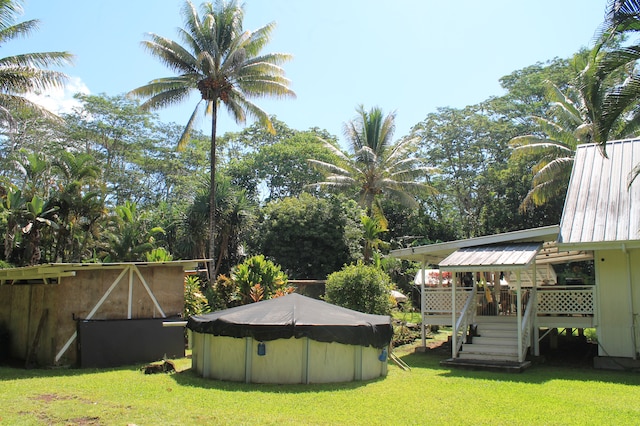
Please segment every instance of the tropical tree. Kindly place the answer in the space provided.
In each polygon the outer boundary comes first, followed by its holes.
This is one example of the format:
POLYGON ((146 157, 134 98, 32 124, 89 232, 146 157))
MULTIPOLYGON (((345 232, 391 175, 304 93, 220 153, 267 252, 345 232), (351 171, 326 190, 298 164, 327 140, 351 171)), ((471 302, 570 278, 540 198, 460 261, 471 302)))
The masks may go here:
POLYGON ((136 203, 127 201, 122 205, 116 206, 110 230, 107 234, 108 242, 108 252, 104 260, 107 262, 124 261, 142 261, 146 259, 146 255, 156 247, 156 236, 165 232, 162 228, 152 225, 148 220, 148 215, 143 212, 139 212, 136 203))
POLYGON ((640 30, 640 4, 636 1, 611 1, 608 6, 606 18, 600 29, 598 37, 590 50, 576 54, 570 62, 577 75, 564 92, 552 85, 550 99, 556 107, 552 118, 535 118, 546 136, 540 137, 529 135, 516 138, 512 142, 517 150, 541 154, 542 158, 534 169, 533 187, 523 202, 522 206, 543 204, 565 193, 571 171, 576 144, 594 142, 600 144, 603 153, 606 157, 605 145, 609 139, 620 139, 637 136, 640 130, 640 75, 635 68, 640 56, 640 43, 626 41, 626 35, 640 30))
POLYGON ((211 115, 210 177, 211 185, 209 220, 209 255, 212 260, 209 265, 210 275, 215 277, 215 237, 216 223, 215 216, 216 130, 218 109, 223 103, 236 122, 244 123, 247 115, 253 116, 271 129, 269 115, 248 99, 266 96, 295 96, 280 65, 290 59, 291 55, 279 53, 261 54, 262 49, 266 45, 275 26, 273 22, 253 31, 244 31, 243 24, 244 9, 234 0, 229 2, 220 0, 215 3, 202 3, 200 15, 192 3, 187 1, 182 10, 185 28, 178 31, 184 45, 156 34, 150 34, 150 40, 144 41, 142 46, 179 75, 159 78, 132 91, 131 95, 146 98, 142 108, 155 109, 183 102, 194 91, 199 91, 201 98, 189 120, 178 143, 179 149, 187 142, 200 108, 204 105, 206 113, 211 115))
POLYGON ((247 189, 252 198, 263 200, 267 202, 288 197, 297 197, 303 192, 313 191, 310 185, 323 179, 322 173, 318 169, 310 167, 305 161, 309 158, 327 162, 337 161, 336 157, 325 147, 322 139, 310 132, 297 132, 297 134, 270 145, 263 145, 256 151, 236 160, 232 160, 226 169, 226 173, 231 175, 234 182, 247 189))
POLYGON ((350 145, 350 153, 345 153, 336 146, 328 142, 324 144, 339 160, 333 163, 310 158, 310 163, 328 174, 325 180, 314 184, 321 186, 358 194, 360 204, 367 209, 367 215, 371 216, 374 208, 380 210, 380 197, 386 197, 397 200, 406 205, 416 205, 415 195, 430 190, 429 186, 424 183, 427 173, 431 170, 423 166, 421 159, 413 156, 415 149, 415 140, 407 138, 400 140, 394 144, 392 140, 395 127, 395 112, 385 116, 380 108, 374 107, 367 112, 362 105, 357 108, 357 117, 345 124, 344 133, 350 145))
POLYGON ((363 251, 364 260, 365 264, 371 264, 372 260, 378 249, 383 248, 387 248, 389 244, 380 239, 381 234, 388 231, 386 219, 380 215, 374 215, 374 217, 364 216, 361 219, 361 223, 363 227, 364 238, 363 251))
POLYGON ((68 152, 62 152, 58 158, 53 161, 53 168, 59 172, 60 176, 53 192, 51 202, 57 209, 56 214, 59 227, 55 243, 55 248, 52 260, 57 262, 80 261, 91 253, 86 253, 86 248, 91 238, 97 233, 100 222, 106 215, 104 204, 103 191, 98 190, 97 180, 100 174, 100 168, 93 157, 84 153, 75 154, 68 152))
POLYGON ((237 294, 240 304, 245 304, 257 302, 264 299, 269 299, 282 296, 293 292, 294 288, 288 285, 288 276, 282 271, 280 266, 267 259, 262 255, 257 255, 247 259, 242 263, 235 267, 232 273, 232 280, 237 290, 237 294))
MULTIPOLYGON (((43 52, 39 53, 26 53, 0 58, 0 119, 5 126, 13 127, 15 110, 28 109, 43 115, 53 115, 42 107, 24 97, 27 93, 45 90, 63 85, 67 77, 62 72, 43 69, 43 67, 70 65, 73 56, 67 52, 43 52)), ((17 22, 17 16, 23 12, 20 0, 0 0, 0 45, 5 45, 9 41, 21 37, 26 37, 38 29, 39 20, 30 20, 22 22, 17 22)))
POLYGON ((581 103, 580 107, 585 118, 582 133, 586 135, 586 141, 600 144, 605 154, 604 146, 613 134, 617 137, 630 137, 636 135, 640 127, 640 109, 637 104, 640 99, 640 76, 635 69, 635 64, 640 58, 640 45, 632 46, 620 46, 615 40, 607 39, 598 41, 588 54, 587 58, 582 62, 582 57, 578 54, 576 66, 582 70, 578 75, 574 84, 581 96, 581 103))
POLYGON ((55 221, 55 207, 36 194, 29 198, 25 197, 21 190, 9 187, 5 195, 0 201, 0 215, 6 224, 6 231, 4 241, 4 255, 6 260, 19 266, 34 265, 40 263, 41 255, 42 228, 50 227, 57 228, 55 221))
POLYGON ((485 110, 483 104, 465 107, 465 109, 439 108, 437 112, 428 114, 424 120, 413 127, 412 134, 418 140, 421 156, 436 170, 429 175, 429 182, 438 192, 424 203, 436 215, 441 222, 453 224, 458 233, 457 238, 467 238, 494 232, 490 229, 485 229, 482 218, 487 205, 492 203, 496 198, 492 190, 497 182, 491 178, 495 176, 494 172, 506 167, 509 154, 507 141, 517 134, 511 124, 485 110))
MULTIPOLYGON (((601 39, 612 38, 620 34, 627 35, 635 35, 640 29, 640 1, 636 0, 609 0, 605 20, 602 26, 601 39)), ((640 163, 635 165, 628 179, 628 185, 630 186, 640 173, 640 163)), ((629 55, 630 62, 629 63, 632 68, 637 61, 631 61, 635 55, 629 55)), ((636 51, 640 49, 637 43, 631 47, 636 51)), ((633 84, 638 85, 637 78, 633 84)))
POLYGON ((249 241, 253 246, 252 252, 262 253, 282 266, 288 276, 297 279, 323 279, 329 274, 362 257, 361 243, 363 236, 359 220, 363 213, 355 201, 342 196, 323 198, 315 197, 306 192, 297 197, 290 197, 268 203, 262 210, 263 218, 253 238, 249 241))
POLYGON ((552 199, 563 198, 566 192, 573 164, 573 160, 578 144, 585 143, 590 136, 583 125, 585 118, 576 102, 567 94, 571 93, 577 96, 576 90, 570 90, 566 95, 556 86, 549 82, 548 101, 556 106, 550 118, 538 117, 531 117, 538 126, 538 132, 513 138, 509 143, 514 149, 512 155, 514 159, 518 157, 535 157, 537 162, 532 168, 533 174, 532 188, 527 194, 521 204, 523 210, 548 203, 552 199))

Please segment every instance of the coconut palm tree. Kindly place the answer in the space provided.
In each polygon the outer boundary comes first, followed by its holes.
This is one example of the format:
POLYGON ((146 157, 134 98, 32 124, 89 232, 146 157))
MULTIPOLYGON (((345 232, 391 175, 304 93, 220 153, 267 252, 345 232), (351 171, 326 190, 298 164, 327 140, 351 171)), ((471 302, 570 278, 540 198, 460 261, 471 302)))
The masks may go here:
POLYGON ((576 148, 580 143, 584 143, 591 135, 584 126, 585 119, 575 101, 578 94, 576 90, 571 88, 564 94, 556 85, 548 83, 547 99, 554 106, 549 110, 553 112, 550 118, 538 117, 530 117, 538 126, 540 132, 516 137, 510 140, 510 144, 514 149, 511 158, 528 157, 536 158, 537 162, 532 169, 534 174, 532 188, 525 197, 520 206, 522 210, 545 204, 558 197, 563 197, 566 192, 573 164, 576 148))
MULTIPOLYGON (((600 144, 605 155, 604 146, 611 136, 622 137, 628 137, 637 134, 640 127, 640 109, 637 104, 640 99, 640 76, 635 69, 635 64, 640 58, 640 45, 632 46, 622 46, 614 39, 600 39, 588 53, 581 71, 577 76, 573 86, 579 91, 581 99, 580 109, 585 120, 583 124, 584 130, 588 136, 588 142, 594 142, 600 144)), ((580 61, 582 57, 575 58, 580 61)))
MULTIPOLYGON (((211 117, 210 178, 211 184, 209 222, 209 258, 215 259, 215 210, 216 130, 218 110, 222 103, 237 123, 244 123, 247 115, 255 117, 273 132, 267 113, 251 102, 248 98, 271 96, 282 97, 295 97, 280 65, 292 58, 287 54, 279 53, 261 54, 262 49, 268 42, 276 23, 268 24, 254 31, 245 31, 242 26, 244 11, 235 0, 228 2, 220 0, 215 3, 205 3, 201 5, 201 15, 191 2, 187 1, 182 10, 185 27, 178 32, 183 44, 152 33, 143 44, 146 50, 178 74, 174 76, 158 78, 132 91, 131 95, 146 99, 141 106, 147 109, 155 109, 184 102, 193 91, 199 92, 200 100, 190 118, 178 143, 179 148, 185 146, 202 105, 211 117)), ((209 263, 209 273, 215 278, 215 261, 209 263)))
MULTIPOLYGON (((27 53, 0 58, 0 121, 6 126, 12 127, 14 123, 13 113, 20 109, 29 109, 43 115, 54 116, 49 111, 22 96, 35 91, 40 91, 62 86, 66 80, 67 76, 61 72, 43 69, 44 67, 69 65, 74 56, 67 52, 43 52, 41 53, 27 53)), ((17 16, 23 12, 20 0, 0 0, 0 45, 4 45, 9 41, 21 37, 27 37, 38 28, 39 20, 30 20, 22 22, 17 22, 17 16)))
POLYGON ((368 216, 372 216, 374 209, 380 210, 380 196, 395 199, 405 205, 416 205, 415 195, 421 192, 430 191, 430 187, 421 181, 431 169, 424 166, 419 158, 412 156, 415 148, 415 139, 404 138, 394 144, 392 140, 395 127, 395 112, 385 116, 380 108, 374 107, 369 111, 365 111, 363 106, 358 106, 357 117, 345 124, 344 133, 350 145, 350 154, 325 141, 325 145, 338 159, 336 164, 310 159, 309 163, 327 173, 326 179, 313 185, 330 188, 347 192, 354 191, 358 193, 360 204, 366 208, 368 216))
MULTIPOLYGON (((619 34, 632 35, 640 31, 640 1, 636 0, 608 0, 606 17, 600 33, 600 39, 613 38, 619 34)), ((631 185, 640 173, 640 163, 635 165, 628 178, 628 185, 631 185)), ((635 65, 635 61, 632 61, 635 55, 630 55, 629 67, 631 68, 635 65)), ((639 48, 637 42, 632 48, 637 52, 639 48)), ((636 117, 638 108, 636 106, 636 117)), ((638 84, 636 79, 635 83, 638 84)))
POLYGON ((592 49, 575 55, 570 62, 576 72, 576 77, 564 93, 550 82, 547 98, 554 106, 551 117, 532 117, 540 127, 541 133, 516 137, 510 143, 515 148, 514 155, 529 154, 539 155, 539 161, 534 168, 533 187, 521 204, 521 208, 543 205, 555 198, 564 196, 569 179, 576 147, 583 143, 598 143, 606 157, 605 145, 610 138, 619 139, 637 136, 640 129, 640 76, 635 70, 635 64, 640 58, 640 46, 623 46, 619 37, 609 37, 609 33, 603 32, 592 49))

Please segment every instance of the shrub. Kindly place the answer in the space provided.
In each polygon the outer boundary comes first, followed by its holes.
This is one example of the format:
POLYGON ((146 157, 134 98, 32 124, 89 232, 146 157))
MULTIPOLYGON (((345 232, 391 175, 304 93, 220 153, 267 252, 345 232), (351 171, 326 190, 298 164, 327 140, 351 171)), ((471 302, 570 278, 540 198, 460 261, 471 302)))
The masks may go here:
POLYGON ((359 263, 355 265, 346 266, 341 270, 331 274, 327 277, 325 300, 330 303, 365 313, 389 315, 391 308, 391 298, 390 293, 391 281, 388 275, 377 267, 359 263))
POLYGON ((207 298, 203 294, 201 290, 201 285, 200 278, 195 275, 190 275, 185 277, 184 288, 184 310, 183 314, 184 318, 188 318, 193 315, 197 315, 211 311, 210 310, 207 298))
POLYGON ((241 264, 236 267, 232 274, 232 280, 237 289, 241 304, 245 304, 280 296, 293 292, 293 288, 287 285, 287 276, 282 271, 280 266, 275 264, 269 260, 265 259, 264 255, 257 255, 246 260, 241 264))

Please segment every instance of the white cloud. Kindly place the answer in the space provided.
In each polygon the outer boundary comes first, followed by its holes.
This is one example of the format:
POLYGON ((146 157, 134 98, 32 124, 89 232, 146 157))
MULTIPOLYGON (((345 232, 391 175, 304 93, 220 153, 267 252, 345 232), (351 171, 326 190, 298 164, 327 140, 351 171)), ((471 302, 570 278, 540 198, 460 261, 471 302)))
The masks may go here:
POLYGON ((79 77, 69 77, 69 78, 64 88, 57 88, 38 93, 32 93, 25 95, 25 98, 44 107, 50 111, 57 114, 67 113, 71 113, 75 107, 81 107, 81 103, 72 97, 78 93, 89 94, 90 90, 79 77))

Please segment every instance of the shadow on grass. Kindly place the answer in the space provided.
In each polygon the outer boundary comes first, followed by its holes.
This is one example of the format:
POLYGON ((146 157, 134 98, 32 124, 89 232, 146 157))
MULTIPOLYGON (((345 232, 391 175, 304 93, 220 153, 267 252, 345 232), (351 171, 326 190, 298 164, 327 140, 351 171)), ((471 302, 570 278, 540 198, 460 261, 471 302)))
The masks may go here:
MULTIPOLYGON (((466 378, 475 378, 500 382, 510 382, 539 384, 556 380, 589 381, 640 386, 640 374, 623 371, 600 370, 593 367, 593 358, 597 352, 595 345, 575 340, 564 341, 560 340, 557 349, 541 348, 543 357, 533 360, 532 366, 520 373, 493 372, 489 371, 458 369, 440 365, 441 361, 448 359, 451 355, 450 343, 446 341, 428 341, 428 349, 424 352, 414 352, 416 345, 399 348, 394 352, 412 369, 402 374, 424 374, 427 369, 429 374, 445 377, 466 378)), ((179 386, 242 392, 296 393, 321 392, 356 389, 386 380, 383 376, 374 380, 323 384, 293 384, 289 385, 269 384, 250 384, 202 378, 193 372, 189 367, 172 374, 172 378, 179 386)), ((25 369, 23 364, 0 364, 0 381, 52 377, 79 376, 104 373, 112 371, 132 371, 144 375, 140 370, 142 364, 105 369, 55 368, 25 369)), ((398 368, 390 360, 390 369, 398 368)))
POLYGON ((184 386, 196 387, 206 389, 212 389, 228 391, 249 392, 286 393, 330 392, 342 390, 350 390, 355 389, 384 380, 385 377, 378 378, 365 381, 358 381, 338 383, 327 383, 319 384, 315 383, 307 384, 268 384, 235 382, 204 378, 189 369, 171 375, 179 385, 184 386))
POLYGON ((4 380, 12 380, 51 377, 69 377, 105 373, 115 371, 131 371, 143 373, 143 367, 149 363, 144 363, 104 368, 83 368, 72 366, 61 366, 57 367, 51 366, 36 366, 29 368, 24 368, 24 361, 20 360, 5 360, 0 363, 0 382, 4 380))
MULTIPOLYGON (((263 392, 284 393, 329 392, 340 390, 356 389, 385 379, 384 377, 365 381, 359 381, 340 383, 312 384, 289 384, 285 385, 275 384, 251 384, 202 378, 195 373, 189 367, 169 374, 180 386, 243 392, 263 392)), ((41 378, 69 377, 105 373, 116 371, 128 371, 137 372, 144 376, 142 369, 144 364, 98 369, 66 368, 41 368, 25 369, 23 364, 18 362, 0 364, 0 384, 2 381, 41 378)))
POLYGON ((479 369, 455 368, 440 365, 441 361, 451 358, 451 347, 450 342, 442 342, 432 345, 423 352, 411 352, 400 356, 413 370, 426 369, 434 370, 435 374, 445 377, 468 378, 475 378, 500 382, 511 382, 537 384, 558 380, 566 380, 604 382, 617 384, 640 385, 640 376, 637 372, 604 370, 593 368, 593 359, 597 352, 597 345, 576 338, 564 340, 559 340, 557 349, 552 349, 543 345, 541 349, 542 356, 532 360, 532 365, 521 373, 488 371, 479 369))

